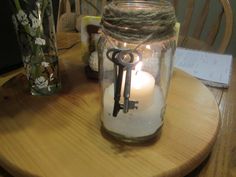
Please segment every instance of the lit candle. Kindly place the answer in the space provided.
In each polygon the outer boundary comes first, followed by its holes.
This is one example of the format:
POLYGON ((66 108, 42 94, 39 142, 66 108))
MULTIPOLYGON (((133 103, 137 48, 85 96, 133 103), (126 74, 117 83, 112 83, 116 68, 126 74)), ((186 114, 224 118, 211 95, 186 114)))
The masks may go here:
POLYGON ((121 109, 119 112, 117 116, 118 117, 113 117, 112 113, 113 111, 114 99, 113 95, 114 89, 113 83, 112 85, 105 89, 103 97, 103 115, 102 120, 103 124, 106 128, 109 131, 127 135, 127 137, 140 137, 147 136, 151 134, 155 133, 156 130, 162 126, 163 122, 163 115, 165 108, 163 93, 162 94, 161 88, 156 85, 153 90, 154 90, 153 96, 152 103, 144 109, 140 109, 140 108, 133 110, 129 110, 129 113, 124 113, 121 109), (129 126, 128 130, 127 126, 129 126))
MULTIPOLYGON (((150 74, 141 70, 142 64, 140 63, 136 66, 135 70, 132 70, 131 79, 130 99, 130 100, 139 102, 137 106, 138 106, 138 109, 144 109, 152 103, 154 91, 155 81, 154 77, 150 74)), ((122 87, 121 96, 123 96, 124 86, 125 82, 126 72, 124 72, 122 87)))
MULTIPOLYGON (((157 85, 155 85, 155 80, 153 76, 147 72, 141 70, 141 66, 137 65, 135 69, 136 70, 132 70, 131 77, 130 100, 139 102, 137 105, 139 109, 130 109, 128 113, 124 113, 121 109, 118 114, 117 117, 113 117, 114 99, 114 84, 112 84, 104 90, 103 101, 103 116, 102 118, 103 124, 107 130, 120 134, 124 134, 128 137, 142 137, 147 136, 156 132, 158 128, 162 127, 163 121, 163 115, 165 106, 163 94, 161 88, 157 85), (127 129, 127 125, 130 127, 127 129)), ((125 80, 126 71, 125 70, 123 77, 120 103, 123 104, 123 95, 125 80)))

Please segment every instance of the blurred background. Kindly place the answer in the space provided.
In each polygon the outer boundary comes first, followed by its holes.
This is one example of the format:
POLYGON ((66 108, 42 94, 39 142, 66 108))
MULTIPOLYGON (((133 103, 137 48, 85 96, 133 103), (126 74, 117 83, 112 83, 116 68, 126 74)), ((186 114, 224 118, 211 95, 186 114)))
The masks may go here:
MULTIPOLYGON (((9 5, 8 0, 1 0, 0 3, 0 40, 1 38, 0 46, 0 74, 14 69, 22 66, 20 55, 20 51, 17 42, 16 36, 12 22, 11 17, 11 11, 9 5)), ((104 1, 90 0, 81 0, 83 1, 75 0, 69 0, 71 7, 71 12, 76 14, 76 5, 75 1, 80 2, 80 8, 79 10, 81 14, 88 15, 93 15, 95 10, 92 8, 91 4, 95 6, 100 10, 102 9, 102 1, 104 4, 104 1), (91 11, 84 7, 89 5, 93 12, 89 12, 91 11)), ((231 6, 233 10, 234 16, 234 26, 232 35, 231 40, 227 49, 225 53, 228 54, 232 54, 235 58, 236 56, 236 0, 230 0, 231 6)), ((221 11, 219 0, 211 0, 210 9, 210 14, 206 22, 207 26, 211 22, 212 22, 217 13, 221 11)), ((182 22, 184 20, 185 10, 187 6, 186 0, 179 0, 179 4, 177 8, 177 17, 179 22, 182 22)), ((201 9, 204 4, 202 0, 195 0, 195 5, 196 7, 193 13, 194 18, 191 20, 190 31, 193 31, 195 20, 198 16, 202 12, 197 9, 201 9)), ((57 26, 58 13, 59 7, 59 0, 52 0, 53 3, 54 13, 55 26, 57 26)), ((219 45, 224 29, 221 28, 217 37, 215 45, 219 45)), ((208 34, 206 31, 203 31, 201 38, 206 38, 208 34)), ((76 30, 78 32, 79 28, 78 26, 76 30)), ((60 2, 62 2, 67 0, 61 0, 60 2)), ((221 26, 224 22, 223 19, 221 26)))

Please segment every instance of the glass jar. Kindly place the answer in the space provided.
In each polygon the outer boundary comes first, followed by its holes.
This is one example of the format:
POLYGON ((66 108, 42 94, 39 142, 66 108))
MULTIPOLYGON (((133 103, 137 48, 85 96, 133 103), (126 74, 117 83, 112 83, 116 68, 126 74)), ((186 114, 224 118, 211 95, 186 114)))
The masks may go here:
POLYGON ((110 3, 106 6, 102 18, 102 36, 98 45, 99 66, 102 101, 102 106, 101 117, 103 130, 114 137, 122 141, 134 143, 147 141, 155 138, 160 131, 163 124, 164 116, 166 105, 166 99, 172 71, 173 63, 173 59, 176 47, 176 40, 174 27, 176 22, 175 14, 173 6, 169 2, 163 1, 134 1, 130 2, 120 1, 110 3))
POLYGON ((26 1, 20 0, 10 0, 11 7, 13 12, 12 18, 15 28, 18 40, 21 50, 22 57, 25 70, 26 76, 29 82, 30 90, 32 95, 51 95, 58 91, 61 87, 61 82, 59 72, 58 56, 55 35, 55 29, 53 17, 52 3, 51 0, 26 1))

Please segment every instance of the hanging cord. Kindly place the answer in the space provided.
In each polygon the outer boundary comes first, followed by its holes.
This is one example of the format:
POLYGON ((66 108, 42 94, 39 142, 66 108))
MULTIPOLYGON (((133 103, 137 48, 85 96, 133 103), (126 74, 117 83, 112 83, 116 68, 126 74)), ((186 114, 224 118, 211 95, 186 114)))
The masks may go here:
MULTIPOLYGON (((132 51, 137 51, 138 48, 145 43, 151 39, 153 35, 153 33, 148 36, 147 37, 147 38, 142 41, 138 44, 136 46, 134 49, 129 49, 132 51)), ((108 35, 103 32, 105 31, 101 32, 103 31, 98 32, 103 36, 105 37, 108 42, 113 48, 118 49, 118 47, 109 39, 108 35)))

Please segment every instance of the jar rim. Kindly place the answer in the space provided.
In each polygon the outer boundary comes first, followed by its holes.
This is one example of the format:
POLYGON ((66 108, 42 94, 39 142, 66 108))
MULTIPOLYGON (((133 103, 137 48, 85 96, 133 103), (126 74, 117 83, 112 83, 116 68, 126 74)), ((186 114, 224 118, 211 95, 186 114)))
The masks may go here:
MULTIPOLYGON (((117 6, 126 7, 139 7, 135 9, 138 10, 138 9, 143 10, 147 8, 149 9, 153 9, 160 8, 160 5, 164 6, 162 5, 170 6, 171 4, 170 2, 161 0, 159 1, 149 0, 151 1, 139 0, 128 1, 126 0, 117 0, 119 1, 110 2, 117 6)), ((122 8, 121 10, 125 10, 125 7, 124 9, 122 8)))
POLYGON ((165 0, 156 1, 152 1, 136 0, 132 1, 118 0, 119 1, 114 1, 105 6, 104 11, 101 22, 104 33, 110 35, 115 38, 125 41, 134 41, 138 42, 146 40, 169 38, 175 34, 174 28, 176 21, 175 13, 174 8, 171 3, 165 0))

